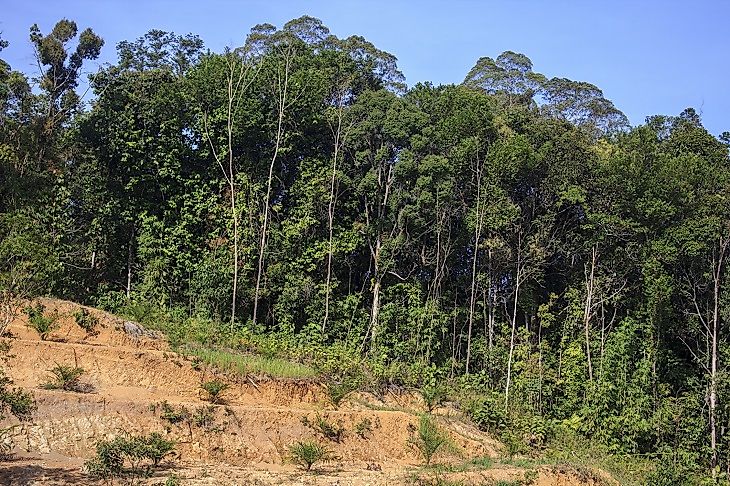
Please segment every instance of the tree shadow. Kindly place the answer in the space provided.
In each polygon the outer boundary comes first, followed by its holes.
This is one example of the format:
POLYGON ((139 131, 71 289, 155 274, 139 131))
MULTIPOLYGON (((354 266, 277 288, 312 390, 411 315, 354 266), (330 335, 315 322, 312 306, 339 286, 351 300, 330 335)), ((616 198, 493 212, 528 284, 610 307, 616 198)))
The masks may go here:
POLYGON ((9 458, 3 461, 0 470, 0 485, 7 485, 20 486, 34 484, 94 484, 95 482, 91 479, 78 468, 46 467, 36 464, 27 464, 25 460, 9 458))

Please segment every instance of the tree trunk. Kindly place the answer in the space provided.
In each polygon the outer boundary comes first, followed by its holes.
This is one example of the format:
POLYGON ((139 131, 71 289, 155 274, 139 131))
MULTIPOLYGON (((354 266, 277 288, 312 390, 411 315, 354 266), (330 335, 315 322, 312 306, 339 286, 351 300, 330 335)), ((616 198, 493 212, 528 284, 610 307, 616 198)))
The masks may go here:
POLYGON ((253 80, 254 77, 247 79, 247 74, 249 70, 249 66, 239 60, 237 56, 227 52, 228 73, 226 127, 227 149, 227 164, 224 163, 224 157, 217 151, 209 132, 207 113, 203 117, 205 132, 205 137, 208 141, 213 155, 223 174, 229 189, 231 221, 233 226, 233 275, 231 299, 230 320, 231 332, 233 329, 235 320, 237 296, 239 263, 239 224, 236 206, 236 175, 233 150, 233 130, 235 123, 235 108, 241 97, 253 80))
POLYGON ((711 465, 713 478, 716 477, 717 471, 718 459, 717 440, 718 436, 717 429, 717 420, 718 398, 717 392, 719 365, 719 343, 720 321, 720 307, 722 274, 724 259, 726 253, 730 242, 730 237, 726 238, 720 237, 717 254, 713 258, 713 309, 711 335, 711 360, 710 375, 709 398, 709 417, 711 452, 711 465))
MULTIPOLYGON (((450 374, 450 378, 453 378, 454 376, 456 362, 457 350, 457 310, 458 290, 457 290, 454 297, 453 316, 452 346, 451 369, 450 374)), ((460 344, 460 338, 459 340, 459 346, 460 344)))
MULTIPOLYGON (((234 253, 233 276, 231 302, 231 314, 230 321, 231 331, 233 333, 236 313, 237 291, 239 264, 239 245, 238 222, 238 217, 236 212, 235 191, 235 185, 231 184, 230 188, 231 194, 231 209, 234 234, 233 242, 234 246, 234 253)), ((233 165, 231 160, 231 167, 233 165)))
POLYGON ((508 408, 509 398, 509 392, 511 381, 511 375, 513 355, 514 353, 516 329, 516 320, 518 307, 519 293, 522 277, 521 244, 521 238, 518 238, 517 260, 516 275, 516 280, 513 310, 512 315, 510 344, 508 360, 508 365, 505 392, 505 412, 508 408))
POLYGON ((586 296, 584 308, 584 325, 585 341, 589 380, 589 381, 593 382, 593 371, 590 341, 590 325, 593 303, 595 270, 597 259, 597 252, 595 244, 592 248, 590 270, 586 269, 584 271, 586 278, 586 296))
POLYGON ((470 305, 468 322, 466 359, 465 374, 468 375, 470 371, 471 345, 472 331, 475 308, 476 292, 476 279, 478 255, 479 242, 481 234, 481 217, 480 206, 481 202, 480 197, 481 175, 481 171, 478 166, 477 171, 477 182, 476 213, 476 220, 474 234, 474 241, 472 263, 470 298, 470 305))
POLYGON ((233 150, 233 125, 234 121, 233 106, 233 102, 236 94, 234 91, 234 71, 232 67, 230 69, 229 81, 227 123, 228 165, 228 176, 230 196, 231 216, 234 234, 233 237, 234 255, 233 276, 231 302, 231 315, 230 320, 231 332, 233 332, 236 312, 237 291, 239 263, 238 234, 238 218, 236 210, 235 176, 233 150))
POLYGON ((376 279, 373 286, 373 299, 371 311, 370 328, 371 326, 371 347, 373 347, 379 331, 379 322, 380 298, 381 282, 376 279))
POLYGON ((380 274, 379 262, 381 247, 381 243, 380 238, 378 238, 373 256, 374 264, 374 273, 372 293, 372 302, 370 322, 370 331, 371 349, 375 346, 375 342, 379 331, 379 318, 380 302, 381 280, 382 278, 380 274))
POLYGON ((278 97, 277 104, 278 111, 277 132, 273 156, 270 163, 267 181, 267 190, 264 202, 264 219, 262 225, 261 236, 259 250, 252 322, 255 327, 257 323, 258 307, 260 298, 261 280, 263 272, 263 264, 267 242, 267 236, 269 217, 269 207, 272 188, 273 176, 274 169, 283 138, 283 119, 287 101, 289 74, 291 59, 291 52, 286 52, 285 57, 284 73, 278 73, 277 88, 278 97))
POLYGON ((132 230, 128 244, 127 273, 126 293, 126 297, 128 300, 131 298, 131 294, 133 266, 133 252, 135 233, 135 228, 133 225, 132 230))
POLYGON ((327 265, 326 280, 325 311, 321 330, 323 334, 327 328, 331 295, 331 284, 333 251, 333 236, 334 214, 336 202, 335 187, 336 189, 336 176, 337 166, 342 130, 343 106, 343 100, 341 96, 338 101, 337 126, 333 131, 334 141, 334 148, 333 159, 330 182, 330 190, 328 206, 328 246, 327 265))

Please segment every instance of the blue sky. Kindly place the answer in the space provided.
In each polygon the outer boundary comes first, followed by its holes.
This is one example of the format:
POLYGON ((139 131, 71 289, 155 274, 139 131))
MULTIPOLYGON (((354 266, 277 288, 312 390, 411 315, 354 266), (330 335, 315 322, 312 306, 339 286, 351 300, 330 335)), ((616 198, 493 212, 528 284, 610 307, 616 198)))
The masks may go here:
POLYGON ((304 14, 320 18, 338 37, 354 34, 362 35, 379 47, 396 55, 410 86, 420 81, 458 84, 480 56, 494 57, 506 50, 520 51, 532 59, 535 70, 544 74, 592 82, 627 115, 633 124, 642 123, 647 115, 658 114, 676 115, 689 105, 701 112, 705 126, 715 135, 730 129, 730 93, 728 79, 730 72, 730 0, 662 1, 595 1, 527 0, 497 1, 458 0, 444 1, 277 1, 171 0, 127 1, 89 0, 3 0, 0 32, 12 45, 0 54, 16 69, 31 73, 36 69, 28 42, 28 27, 37 22, 44 34, 63 16, 76 21, 80 29, 90 26, 107 41, 100 61, 115 61, 115 45, 122 40, 134 40, 152 28, 200 35, 210 49, 220 51, 225 45, 240 45, 251 26, 265 21, 278 26, 304 14))

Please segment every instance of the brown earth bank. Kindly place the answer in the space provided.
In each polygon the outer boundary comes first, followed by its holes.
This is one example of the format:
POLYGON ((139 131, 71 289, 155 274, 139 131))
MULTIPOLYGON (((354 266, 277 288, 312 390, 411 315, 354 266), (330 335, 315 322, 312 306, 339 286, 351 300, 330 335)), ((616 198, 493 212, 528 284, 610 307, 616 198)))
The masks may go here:
MULTIPOLYGON (((93 456, 96 442, 122 433, 147 434, 155 431, 176 442, 175 455, 142 484, 164 484, 167 477, 176 476, 183 485, 287 485, 496 484, 499 480, 514 484, 557 485, 597 485, 598 478, 572 469, 539 468, 531 472, 517 467, 495 465, 487 469, 450 472, 422 468, 422 459, 408 444, 422 409, 421 399, 410 393, 390 393, 379 398, 365 393, 354 394, 336 408, 328 401, 325 388, 317 382, 246 377, 230 378, 193 363, 171 351, 162 337, 146 331, 139 326, 93 308, 85 308, 100 319, 99 332, 90 336, 74 323, 73 313, 81 306, 60 300, 42 299, 47 311, 60 313, 60 324, 47 341, 41 341, 22 315, 9 326, 12 356, 5 368, 16 385, 32 390, 38 408, 31 423, 19 424, 15 430, 13 457, 0 462, 0 484, 16 485, 55 484, 96 484, 83 471, 83 462, 93 456), (288 461, 288 445, 310 438, 324 442, 337 458, 306 473, 288 461), (84 393, 40 389, 40 385, 48 380, 48 370, 59 364, 81 367, 84 393), (200 384, 213 378, 228 382, 224 404, 211 405, 200 397, 200 384), (346 430, 339 442, 324 439, 311 426, 319 417, 346 430), (187 412, 197 420, 174 423, 164 418, 164 409, 187 412), (355 433, 357 423, 372 423, 372 430, 362 435, 355 433)), ((501 444, 469 423, 456 410, 442 408, 437 415, 438 424, 447 431, 454 446, 434 459, 436 463, 456 465, 477 457, 499 458, 501 444)), ((0 426, 15 424, 11 419, 0 426)))

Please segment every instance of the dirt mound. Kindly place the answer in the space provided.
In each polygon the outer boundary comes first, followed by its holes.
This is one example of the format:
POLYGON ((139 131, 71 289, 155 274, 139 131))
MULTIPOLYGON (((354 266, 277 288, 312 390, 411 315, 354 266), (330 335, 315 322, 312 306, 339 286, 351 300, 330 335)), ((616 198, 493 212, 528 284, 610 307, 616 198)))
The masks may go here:
MULTIPOLYGON (((0 484, 90 484, 80 471, 81 464, 94 453, 95 442, 125 432, 140 434, 159 432, 177 443, 175 467, 163 474, 175 474, 187 484, 407 484, 419 479, 421 459, 408 442, 420 419, 415 412, 423 403, 415 394, 391 393, 379 398, 368 394, 354 394, 339 409, 332 407, 322 386, 305 381, 237 379, 231 380, 171 352, 164 340, 135 324, 92 308, 84 308, 99 319, 99 331, 89 335, 76 324, 73 315, 81 306, 65 301, 42 299, 47 311, 59 313, 59 326, 46 341, 41 341, 23 316, 11 324, 12 344, 9 374, 16 384, 33 391, 38 407, 32 423, 19 425, 15 439, 16 458, 0 471, 0 484), (304 475, 287 461, 289 444, 311 438, 324 442, 339 459, 319 470, 318 475, 304 475), (50 369, 59 364, 82 367, 85 393, 41 389, 50 369), (214 378, 228 382, 224 405, 211 405, 200 398, 200 384, 214 378), (344 431, 339 437, 324 437, 322 423, 344 431)), ((438 422, 451 435, 452 451, 437 458, 441 462, 456 464, 475 457, 497 457, 500 446, 491 437, 457 419, 448 410, 438 415, 438 422)), ((453 479, 468 484, 473 478, 514 479, 523 471, 492 469, 478 473, 465 472, 453 479)), ((535 484, 594 484, 572 482, 570 473, 542 471, 538 474, 555 481, 535 484)))

